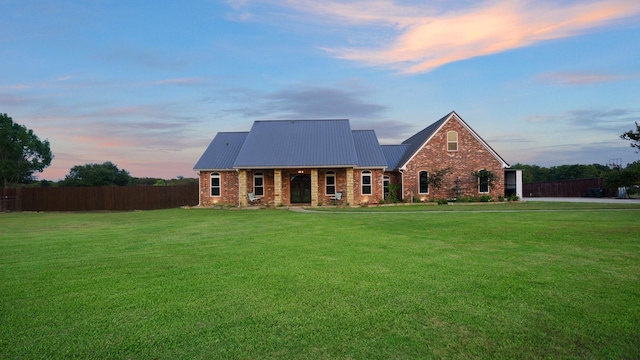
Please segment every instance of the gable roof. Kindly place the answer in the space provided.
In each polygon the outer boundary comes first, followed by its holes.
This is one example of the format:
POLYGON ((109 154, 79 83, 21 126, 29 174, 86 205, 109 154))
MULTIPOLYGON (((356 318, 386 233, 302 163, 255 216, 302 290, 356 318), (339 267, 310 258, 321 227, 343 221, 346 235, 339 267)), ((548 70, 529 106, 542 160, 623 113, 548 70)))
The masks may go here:
POLYGON ((280 121, 255 121, 234 163, 234 168, 256 168, 289 167, 356 166, 358 161, 354 141, 348 120, 284 120, 280 121))
POLYGON ((334 120, 277 120, 255 121, 250 132, 221 132, 216 135, 194 167, 194 170, 221 170, 273 168, 320 167, 334 167, 385 168, 389 170, 399 170, 405 166, 447 121, 457 121, 491 154, 500 162, 504 168, 509 166, 486 142, 453 111, 404 141, 399 145, 380 145, 374 130, 351 130, 349 120, 344 119, 334 120))
POLYGON ((233 165, 248 134, 248 132, 221 132, 216 135, 198 161, 194 166, 194 170, 233 170, 233 165))
POLYGON ((398 170, 400 166, 400 163, 404 156, 407 152, 410 146, 410 145, 407 144, 403 145, 381 145, 381 149, 384 155, 387 162, 387 169, 392 170, 398 170))
POLYGON ((448 114, 414 135, 402 142, 402 144, 408 146, 407 150, 398 163, 398 168, 404 167, 409 160, 421 149, 432 136, 446 121, 454 113, 453 111, 448 114))
POLYGON ((387 161, 383 153, 374 130, 353 130, 352 134, 355 146, 358 162, 357 163, 358 167, 387 167, 387 161))
POLYGON ((409 147, 398 164, 398 168, 403 168, 446 122, 452 119, 459 122, 493 157, 501 163, 503 168, 509 167, 509 164, 490 147, 487 142, 478 135, 454 110, 448 114, 401 143, 409 146, 409 147))

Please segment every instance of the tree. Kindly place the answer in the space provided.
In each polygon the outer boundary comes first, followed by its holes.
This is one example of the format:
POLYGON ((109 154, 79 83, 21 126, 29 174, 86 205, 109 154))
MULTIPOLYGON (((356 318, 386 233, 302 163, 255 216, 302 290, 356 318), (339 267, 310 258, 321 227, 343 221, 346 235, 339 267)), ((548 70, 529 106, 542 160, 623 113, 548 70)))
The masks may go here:
POLYGON ((636 162, 629 164, 623 169, 618 168, 617 171, 612 171, 608 173, 605 177, 604 182, 604 186, 608 188, 617 188, 622 187, 627 188, 627 192, 631 194, 635 193, 635 189, 633 186, 640 183, 640 161, 636 161, 636 162))
POLYGON ((13 119, 5 114, 0 114, 0 177, 3 183, 3 187, 7 188, 21 182, 32 179, 34 172, 41 172, 50 165, 53 157, 48 140, 41 141, 30 128, 29 130, 24 126, 13 122, 13 119))
POLYGON ((637 130, 630 130, 620 135, 620 138, 626 140, 631 141, 630 147, 634 147, 639 149, 636 153, 640 152, 640 125, 636 122, 635 121, 636 129, 637 130))
POLYGON ((61 186, 111 186, 115 185, 120 186, 125 186, 129 184, 132 178, 126 170, 119 170, 116 165, 108 161, 102 164, 93 164, 77 165, 70 169, 70 173, 61 182, 61 186))
MULTIPOLYGON (((451 168, 443 168, 445 169, 441 169, 433 171, 429 174, 429 176, 427 180, 430 186, 434 188, 435 190, 439 190, 444 184, 445 186, 445 176, 449 173, 451 172, 451 168)), ((435 191, 432 192, 432 199, 433 199, 435 195, 435 191)))

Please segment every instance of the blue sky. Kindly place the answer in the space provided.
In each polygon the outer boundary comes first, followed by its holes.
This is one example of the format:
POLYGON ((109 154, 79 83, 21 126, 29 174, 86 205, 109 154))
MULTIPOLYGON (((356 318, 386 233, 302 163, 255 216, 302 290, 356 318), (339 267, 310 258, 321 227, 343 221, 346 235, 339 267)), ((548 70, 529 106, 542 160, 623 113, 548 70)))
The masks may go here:
POLYGON ((54 180, 63 178, 74 165, 111 161, 137 177, 196 177, 192 167, 218 131, 249 131, 253 120, 350 118, 353 129, 375 129, 382 144, 399 143, 454 109, 473 128, 508 162, 542 165, 606 163, 620 157, 624 165, 640 158, 619 135, 640 121, 640 3, 636 0, 390 1, 235 0, 217 1, 0 0, 0 113, 5 113, 50 141, 55 160, 38 178, 54 180))

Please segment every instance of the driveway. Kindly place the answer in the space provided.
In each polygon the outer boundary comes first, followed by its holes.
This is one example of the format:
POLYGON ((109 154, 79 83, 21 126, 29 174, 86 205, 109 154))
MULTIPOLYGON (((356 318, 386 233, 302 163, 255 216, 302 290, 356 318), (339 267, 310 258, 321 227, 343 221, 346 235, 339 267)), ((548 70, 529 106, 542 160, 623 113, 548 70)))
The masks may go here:
POLYGON ((522 199, 525 201, 534 201, 557 202, 584 202, 607 203, 625 203, 640 204, 640 199, 626 199, 606 198, 584 197, 527 197, 522 199))

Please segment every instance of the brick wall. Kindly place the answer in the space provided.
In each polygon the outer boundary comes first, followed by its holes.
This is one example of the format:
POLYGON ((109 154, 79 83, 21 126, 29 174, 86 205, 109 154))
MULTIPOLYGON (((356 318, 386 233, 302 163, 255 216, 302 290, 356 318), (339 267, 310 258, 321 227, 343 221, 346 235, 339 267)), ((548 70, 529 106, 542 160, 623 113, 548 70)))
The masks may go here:
POLYGON ((354 171, 354 185, 353 194, 354 202, 349 205, 367 204, 378 203, 383 197, 383 169, 358 169, 354 171), (372 181, 372 195, 362 195, 362 172, 366 170, 371 171, 372 181))
POLYGON ((403 189, 403 198, 409 200, 413 197, 419 197, 425 200, 447 198, 452 198, 456 196, 454 188, 458 178, 461 190, 461 196, 472 196, 485 195, 478 192, 478 182, 476 177, 472 176, 473 172, 483 169, 487 169, 495 174, 497 178, 488 194, 495 198, 499 196, 504 196, 504 171, 499 161, 458 121, 453 118, 447 121, 444 125, 407 165, 403 175, 404 184, 403 189), (451 172, 445 177, 444 185, 439 189, 429 188, 429 194, 418 194, 418 173, 423 170, 431 173, 444 168, 450 168, 451 172), (458 151, 447 151, 447 132, 453 130, 458 132, 458 151))
POLYGON ((199 193, 201 206, 226 205, 232 205, 237 206, 239 201, 238 196, 239 187, 238 180, 238 174, 234 171, 223 171, 217 172, 220 174, 221 192, 221 196, 211 196, 210 181, 212 172, 201 171, 199 176, 200 182, 200 186, 199 193))

